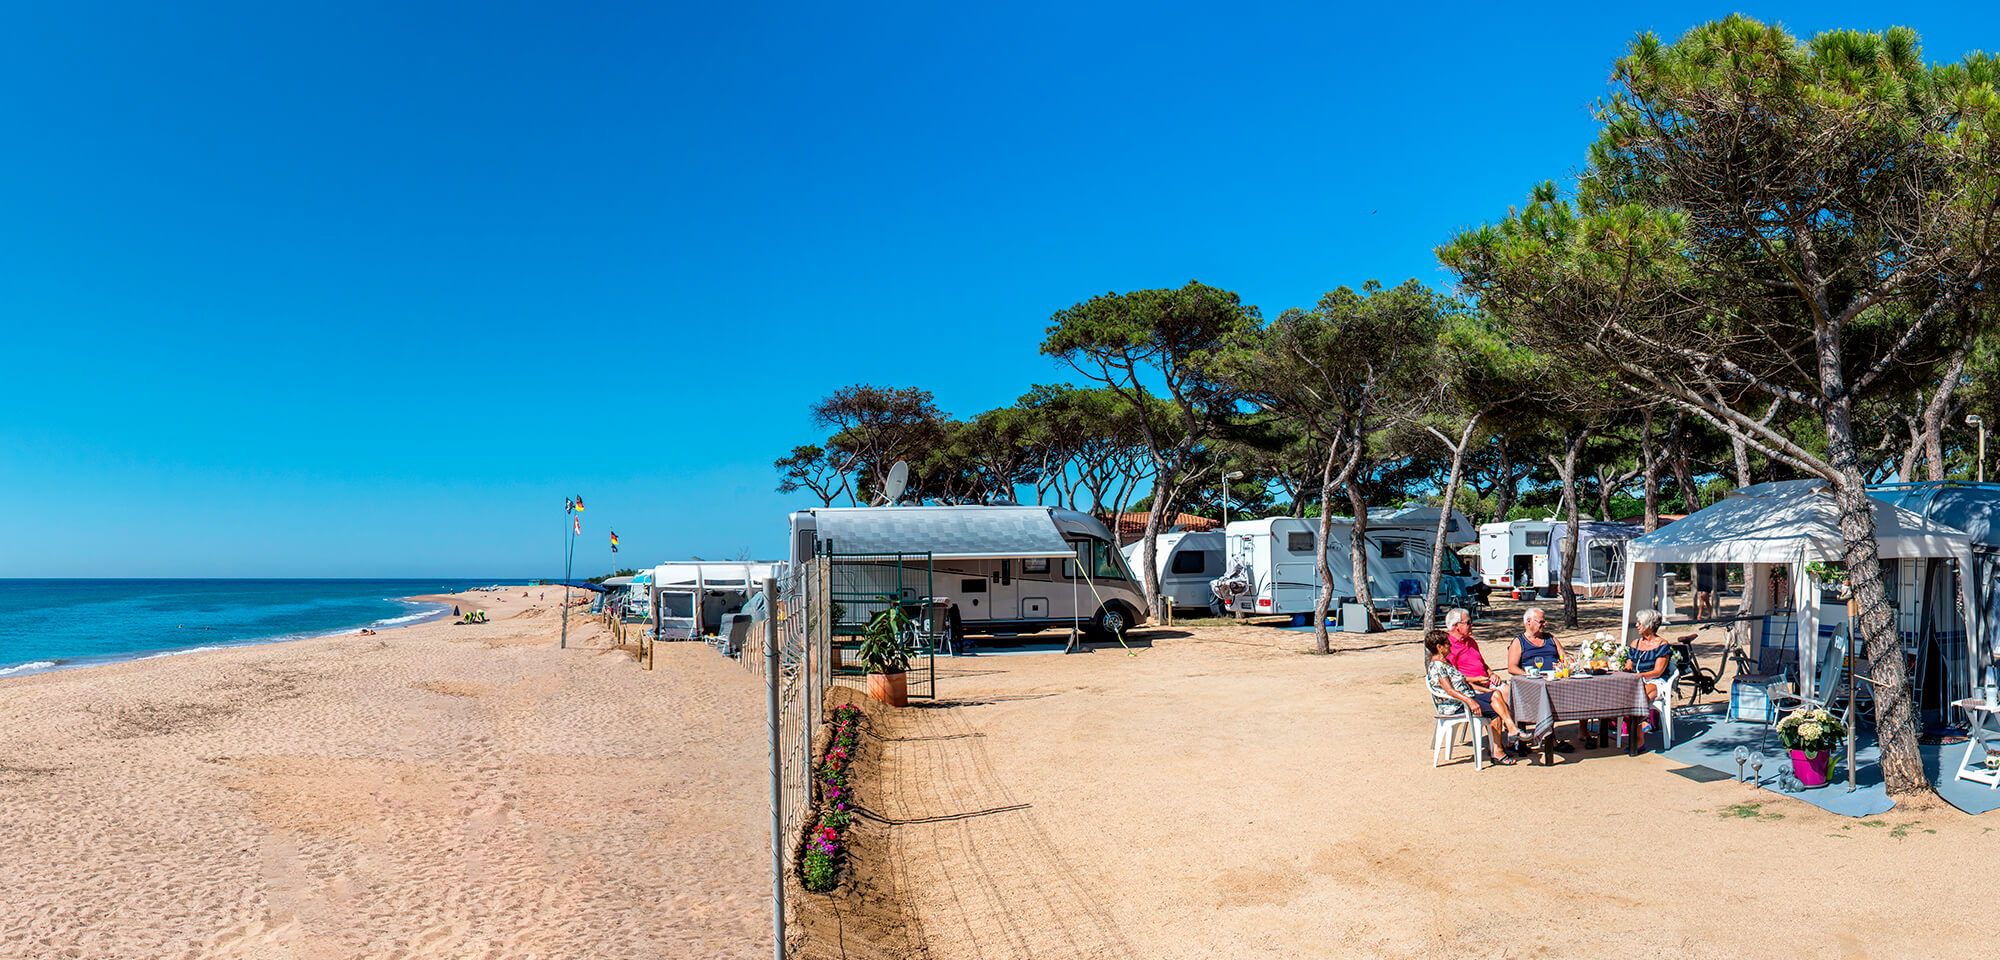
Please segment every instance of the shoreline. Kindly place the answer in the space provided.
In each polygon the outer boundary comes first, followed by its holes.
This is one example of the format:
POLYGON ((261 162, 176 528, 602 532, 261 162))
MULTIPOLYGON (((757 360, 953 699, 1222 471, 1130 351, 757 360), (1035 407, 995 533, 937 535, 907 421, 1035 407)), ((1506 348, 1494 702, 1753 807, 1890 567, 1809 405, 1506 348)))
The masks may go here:
POLYGON ((472 588, 456 594, 421 594, 383 599, 420 608, 411 612, 323 630, 129 651, 112 654, 89 654, 67 657, 40 657, 16 663, 0 665, 0 681, 16 678, 218 651, 345 636, 361 636, 361 630, 374 630, 373 635, 388 634, 449 619, 453 605, 463 605, 482 595, 506 596, 506 592, 472 588))

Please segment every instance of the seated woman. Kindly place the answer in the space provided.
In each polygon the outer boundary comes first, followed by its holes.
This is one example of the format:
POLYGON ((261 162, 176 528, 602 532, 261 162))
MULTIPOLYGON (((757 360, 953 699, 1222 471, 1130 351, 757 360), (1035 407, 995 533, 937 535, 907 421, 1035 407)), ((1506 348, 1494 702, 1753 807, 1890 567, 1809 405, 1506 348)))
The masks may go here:
MULTIPOLYGON (((1663 617, 1657 610, 1641 610, 1634 618, 1634 625, 1640 635, 1626 648, 1634 671, 1641 677, 1648 701, 1658 698, 1661 684, 1672 670, 1672 645, 1656 634, 1663 617)), ((1652 726, 1650 720, 1641 725, 1637 743, 1640 748, 1644 747, 1646 734, 1652 726)))
POLYGON ((1426 682, 1440 715, 1449 716, 1471 710, 1471 715, 1489 720, 1489 749, 1493 762, 1502 765, 1511 765, 1518 761, 1504 747, 1506 737, 1520 737, 1520 730, 1512 718, 1505 697, 1496 698, 1493 692, 1476 690, 1463 673, 1447 660, 1452 638, 1444 630, 1432 629, 1423 640, 1428 656, 1426 682))

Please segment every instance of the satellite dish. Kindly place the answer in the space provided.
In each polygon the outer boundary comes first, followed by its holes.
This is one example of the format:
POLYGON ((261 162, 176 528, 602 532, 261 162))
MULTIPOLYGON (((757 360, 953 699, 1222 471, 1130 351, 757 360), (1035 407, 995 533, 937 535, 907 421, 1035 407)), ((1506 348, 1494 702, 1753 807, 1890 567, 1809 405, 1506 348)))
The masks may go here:
POLYGON ((884 505, 894 506, 897 502, 907 487, 909 468, 905 461, 899 460, 891 468, 883 491, 884 505))

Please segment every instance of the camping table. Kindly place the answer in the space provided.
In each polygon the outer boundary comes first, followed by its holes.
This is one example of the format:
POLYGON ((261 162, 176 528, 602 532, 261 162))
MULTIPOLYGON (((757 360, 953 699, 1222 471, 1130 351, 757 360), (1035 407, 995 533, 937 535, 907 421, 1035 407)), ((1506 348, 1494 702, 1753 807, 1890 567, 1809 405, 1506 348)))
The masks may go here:
MULTIPOLYGON (((1552 762, 1553 740, 1549 735, 1558 721, 1599 719, 1644 718, 1650 713, 1650 704, 1645 696, 1643 683, 1636 673, 1615 672, 1606 675, 1573 677, 1560 680, 1540 680, 1521 676, 1509 677, 1509 703, 1518 726, 1532 727, 1534 737, 1542 741, 1544 765, 1552 762)), ((1638 737, 1627 738, 1628 755, 1636 755, 1638 737)))
POLYGON ((1958 779, 1986 784, 1989 788, 2000 787, 2000 771, 1988 769, 1984 764, 1988 753, 2000 746, 2000 705, 1989 704, 1984 699, 1957 700, 1952 705, 1966 711, 1970 719, 1969 734, 1965 752, 1955 776, 1958 779))

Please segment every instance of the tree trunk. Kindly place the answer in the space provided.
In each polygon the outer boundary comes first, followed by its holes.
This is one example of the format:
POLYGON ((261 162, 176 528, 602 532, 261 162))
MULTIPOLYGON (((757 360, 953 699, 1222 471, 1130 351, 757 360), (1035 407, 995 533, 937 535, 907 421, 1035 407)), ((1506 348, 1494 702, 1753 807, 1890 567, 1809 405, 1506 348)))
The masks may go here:
POLYGON ((1499 464, 1499 479, 1495 491, 1495 512, 1491 522, 1501 522, 1507 519, 1517 497, 1517 488, 1513 466, 1504 436, 1496 439, 1499 464))
POLYGON ((1315 652, 1321 654, 1331 653, 1327 619, 1333 596, 1332 572, 1326 546, 1331 530, 1331 499, 1333 493, 1345 479, 1352 476, 1359 463, 1360 447, 1352 447, 1339 475, 1334 474, 1333 466, 1338 456, 1338 446, 1330 448, 1323 466, 1320 499, 1319 531, 1316 543, 1316 572, 1319 582, 1319 588, 1315 619, 1315 652))
POLYGON ((1683 502, 1683 512, 1690 514, 1701 509, 1699 491, 1696 486, 1690 458, 1687 450, 1688 444, 1685 434, 1672 457, 1672 465, 1683 502))
MULTIPOLYGON (((1165 622, 1164 598, 1161 594, 1157 563, 1158 546, 1157 541, 1164 519, 1169 497, 1166 487, 1172 473, 1162 464, 1156 473, 1152 500, 1144 533, 1142 585, 1144 598, 1152 614, 1155 623, 1165 622)), ((1115 528, 1112 537, 1118 537, 1115 528)))
MULTIPOLYGON (((1641 431, 1641 450, 1644 503, 1642 521, 1643 531, 1651 533, 1659 528, 1659 494, 1660 460, 1658 448, 1652 430, 1655 412, 1649 405, 1643 412, 1641 431)), ((1681 421, 1677 415, 1676 426, 1681 421)))
POLYGON ((1588 426, 1577 431, 1568 441, 1561 461, 1550 458, 1559 473, 1563 487, 1563 499, 1567 522, 1567 538, 1564 545, 1558 586, 1563 605, 1565 629, 1575 630, 1579 625, 1579 616, 1572 582, 1577 552, 1577 542, 1580 535, 1580 521, 1578 500, 1577 465, 1587 439, 1592 431, 1588 426))
MULTIPOLYGON (((1452 454, 1449 473, 1434 539, 1422 630, 1426 635, 1439 619, 1438 600, 1440 593, 1444 552, 1448 549, 1447 536, 1456 496, 1462 481, 1464 456, 1471 438, 1484 412, 1472 415, 1465 427, 1456 445, 1447 444, 1452 454)), ((1433 428, 1433 433, 1442 438, 1433 428)))
POLYGON ((1353 578, 1352 586, 1357 604, 1372 612, 1372 603, 1366 558, 1367 506, 1359 484, 1359 470, 1355 469, 1349 476, 1344 484, 1353 515, 1349 554, 1353 578))
POLYGON ((1931 481, 1946 480, 1941 438, 1945 420, 1976 335, 1978 328, 1969 328, 1956 347, 1938 388, 1924 412, 1922 423, 1922 433, 1927 479, 1931 481))
POLYGON ((1605 521, 1612 519, 1610 502, 1615 472, 1607 473, 1600 470, 1598 477, 1598 487, 1599 511, 1598 520, 1605 521))

